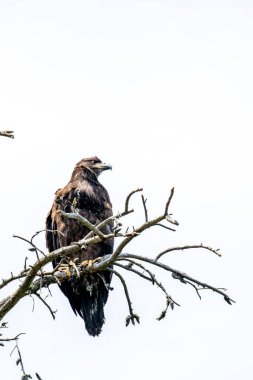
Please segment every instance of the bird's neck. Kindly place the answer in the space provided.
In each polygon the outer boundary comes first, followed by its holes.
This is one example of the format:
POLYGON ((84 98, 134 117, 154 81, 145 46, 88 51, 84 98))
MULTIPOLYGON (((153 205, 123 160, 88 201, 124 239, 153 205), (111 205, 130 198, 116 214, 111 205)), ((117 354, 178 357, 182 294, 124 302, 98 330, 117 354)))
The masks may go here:
POLYGON ((82 181, 84 180, 93 182, 97 182, 98 180, 96 175, 93 171, 88 168, 82 168, 76 167, 78 168, 75 168, 72 174, 70 182, 78 181, 82 181))

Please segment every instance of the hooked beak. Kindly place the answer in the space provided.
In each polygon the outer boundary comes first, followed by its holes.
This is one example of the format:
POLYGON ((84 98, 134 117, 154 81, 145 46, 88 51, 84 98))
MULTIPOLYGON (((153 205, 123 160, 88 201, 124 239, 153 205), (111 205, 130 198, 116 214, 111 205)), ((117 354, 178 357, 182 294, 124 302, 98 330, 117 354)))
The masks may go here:
POLYGON ((96 163, 94 166, 94 168, 99 169, 101 171, 108 170, 112 170, 112 166, 108 164, 102 163, 96 163))

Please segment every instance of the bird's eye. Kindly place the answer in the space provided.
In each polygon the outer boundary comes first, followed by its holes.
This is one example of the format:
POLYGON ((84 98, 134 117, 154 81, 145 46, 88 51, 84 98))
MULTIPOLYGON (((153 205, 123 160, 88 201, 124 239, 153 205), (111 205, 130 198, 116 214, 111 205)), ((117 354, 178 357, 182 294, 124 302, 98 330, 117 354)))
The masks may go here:
POLYGON ((96 164, 98 162, 94 160, 91 161, 92 164, 96 164))

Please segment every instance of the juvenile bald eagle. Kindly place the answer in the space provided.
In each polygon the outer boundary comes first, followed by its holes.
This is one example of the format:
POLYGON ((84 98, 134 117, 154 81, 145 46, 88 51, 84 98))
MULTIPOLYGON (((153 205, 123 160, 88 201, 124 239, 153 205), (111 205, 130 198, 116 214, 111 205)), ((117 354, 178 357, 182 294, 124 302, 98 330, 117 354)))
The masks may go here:
MULTIPOLYGON (((92 157, 83 159, 77 163, 74 169, 70 180, 64 188, 58 190, 52 207, 46 219, 46 242, 49 253, 61 247, 68 246, 73 242, 77 242, 90 232, 90 230, 76 221, 61 216, 57 210, 62 210, 66 212, 77 212, 94 225, 99 223, 112 215, 112 207, 109 196, 106 190, 98 180, 99 174, 105 170, 111 169, 111 166, 102 163, 100 159, 96 157, 92 157)), ((68 299, 72 308, 76 315, 79 314, 84 321, 86 329, 90 335, 95 336, 99 335, 105 319, 104 314, 104 306, 108 297, 108 291, 111 279, 111 272, 107 271, 102 271, 98 273, 88 274, 74 280, 72 279, 66 280, 61 283, 60 288, 68 299)), ((95 259, 112 253, 113 247, 113 238, 90 246, 76 253, 67 259, 80 263, 95 259)), ((104 233, 108 233, 113 224, 109 224, 100 230, 104 233)), ((64 259, 60 259, 53 261, 53 266, 56 267, 60 261, 64 262, 64 259)))

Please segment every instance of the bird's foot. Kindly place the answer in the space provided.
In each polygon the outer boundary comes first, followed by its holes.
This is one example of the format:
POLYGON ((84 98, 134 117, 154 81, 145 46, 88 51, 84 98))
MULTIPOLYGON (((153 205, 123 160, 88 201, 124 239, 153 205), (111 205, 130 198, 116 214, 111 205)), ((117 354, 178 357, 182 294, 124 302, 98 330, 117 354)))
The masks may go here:
POLYGON ((70 261, 66 264, 64 263, 60 264, 58 270, 60 271, 64 271, 67 275, 70 279, 75 272, 77 276, 80 277, 80 275, 79 271, 77 267, 78 261, 77 257, 76 259, 72 260, 68 260, 70 261))
POLYGON ((71 272, 69 266, 69 264, 60 264, 58 268, 59 271, 61 272, 65 272, 67 276, 67 278, 71 278, 71 272))
POLYGON ((101 259, 101 257, 97 257, 97 258, 90 260, 86 260, 81 263, 81 266, 87 267, 88 269, 92 268, 93 264, 101 259))

